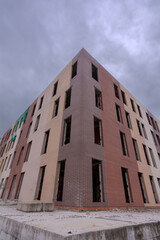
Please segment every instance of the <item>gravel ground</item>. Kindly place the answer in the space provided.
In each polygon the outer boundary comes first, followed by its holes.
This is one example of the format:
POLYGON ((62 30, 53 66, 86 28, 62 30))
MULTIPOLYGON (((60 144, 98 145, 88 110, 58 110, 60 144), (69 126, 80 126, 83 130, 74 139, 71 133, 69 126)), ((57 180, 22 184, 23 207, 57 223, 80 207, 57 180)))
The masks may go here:
POLYGON ((64 236, 68 236, 70 234, 77 234, 85 232, 95 231, 107 229, 111 229, 125 226, 134 225, 145 223, 157 222, 160 221, 160 209, 133 209, 125 210, 117 209, 102 211, 87 211, 83 212, 63 210, 56 210, 52 212, 28 213, 21 212, 16 210, 16 205, 11 205, 10 203, 6 204, 0 203, 0 215, 17 221, 44 229, 64 236))

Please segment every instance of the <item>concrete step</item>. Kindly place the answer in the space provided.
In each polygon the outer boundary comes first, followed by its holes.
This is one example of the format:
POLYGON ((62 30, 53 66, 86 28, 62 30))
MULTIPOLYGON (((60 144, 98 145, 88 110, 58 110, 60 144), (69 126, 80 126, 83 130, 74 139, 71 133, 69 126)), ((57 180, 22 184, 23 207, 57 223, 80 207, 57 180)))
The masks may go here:
POLYGON ((16 209, 20 211, 27 212, 49 212, 54 211, 54 205, 53 201, 52 203, 42 203, 44 202, 39 203, 35 202, 37 203, 19 203, 18 202, 17 207, 16 209))

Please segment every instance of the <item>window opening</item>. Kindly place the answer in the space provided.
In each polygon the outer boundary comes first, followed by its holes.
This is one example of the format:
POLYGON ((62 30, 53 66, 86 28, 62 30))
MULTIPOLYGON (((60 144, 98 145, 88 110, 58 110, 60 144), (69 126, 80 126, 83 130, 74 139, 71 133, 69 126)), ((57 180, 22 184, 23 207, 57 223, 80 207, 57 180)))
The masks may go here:
POLYGON ((124 189, 126 201, 127 203, 131 203, 132 202, 132 198, 130 186, 129 182, 128 171, 126 168, 121 168, 122 173, 122 177, 123 181, 124 189))
POLYGON ((142 143, 143 147, 143 148, 146 160, 148 165, 151 165, 150 162, 147 150, 146 146, 143 144, 142 143))
POLYGON ((131 105, 133 111, 136 112, 135 109, 134 103, 133 99, 130 99, 131 105))
POLYGON ((58 82, 58 80, 54 85, 53 92, 53 96, 55 96, 57 92, 58 82))
POLYGON ((116 107, 117 119, 119 122, 123 123, 121 112, 120 106, 116 104, 116 107))
POLYGON ((95 144, 97 144, 103 146, 102 131, 102 127, 101 120, 97 119, 99 118, 94 117, 94 140, 95 144))
POLYGON ((41 109, 43 102, 44 96, 42 96, 40 100, 39 109, 41 109))
POLYGON ((146 189, 144 181, 143 174, 139 172, 138 171, 138 176, 141 189, 143 199, 144 203, 148 203, 148 199, 146 191, 146 189))
POLYGON ((59 101, 59 97, 55 102, 54 106, 53 117, 56 117, 58 115, 59 101))
POLYGON ((138 148, 137 141, 134 139, 132 139, 134 150, 135 152, 136 160, 139 160, 140 162, 140 156, 138 148))
POLYGON ((31 140, 28 144, 28 145, 25 158, 25 162, 28 161, 29 156, 32 144, 32 142, 31 140))
POLYGON ((97 82, 98 80, 98 71, 97 67, 92 64, 92 78, 94 78, 97 82))
POLYGON ((15 197, 15 199, 18 199, 19 197, 22 184, 24 176, 24 172, 22 173, 21 174, 18 185, 17 190, 15 197))
POLYGON ((152 176, 149 176, 152 189, 154 197, 156 203, 159 203, 159 200, 157 192, 154 181, 152 176))
POLYGON ((62 201, 63 197, 64 182, 65 166, 65 161, 60 161, 58 164, 58 169, 59 173, 58 180, 57 195, 57 201, 62 201))
POLYGON ((119 100, 119 94, 118 87, 115 83, 114 85, 114 89, 115 95, 119 100))
POLYGON ((40 119, 40 115, 38 115, 36 121, 34 131, 37 131, 39 124, 40 119))
POLYGON ((102 95, 100 90, 99 92, 99 90, 95 88, 95 103, 96 107, 99 107, 97 108, 102 109, 102 95))
POLYGON ((123 155, 128 156, 129 156, 128 151, 126 140, 125 134, 121 132, 120 131, 120 135, 122 147, 123 155))
POLYGON ((93 202, 103 202, 103 190, 102 173, 102 165, 101 161, 93 159, 92 162, 92 182, 93 198, 93 202))
POLYGON ((70 117, 66 119, 65 118, 64 125, 64 131, 63 144, 67 144, 70 143, 71 128, 71 117, 70 117))
POLYGON ((65 105, 65 109, 69 107, 71 103, 71 87, 70 89, 66 91, 65 105))
POLYGON ((47 151, 47 149, 49 137, 50 130, 49 130, 45 132, 43 144, 42 149, 42 154, 45 154, 47 151))
POLYGON ((37 190, 35 199, 38 200, 42 199, 41 198, 41 196, 43 184, 45 171, 46 166, 42 166, 44 167, 40 167, 40 170, 38 179, 37 190))
POLYGON ((126 99, 125 92, 124 93, 121 89, 121 92, 123 103, 127 105, 126 99))
POLYGON ((151 148, 149 148, 150 155, 152 160, 153 166, 157 168, 156 162, 154 156, 153 152, 151 148))
POLYGON ((128 128, 132 129, 131 119, 130 118, 130 114, 126 111, 125 110, 126 117, 128 128))

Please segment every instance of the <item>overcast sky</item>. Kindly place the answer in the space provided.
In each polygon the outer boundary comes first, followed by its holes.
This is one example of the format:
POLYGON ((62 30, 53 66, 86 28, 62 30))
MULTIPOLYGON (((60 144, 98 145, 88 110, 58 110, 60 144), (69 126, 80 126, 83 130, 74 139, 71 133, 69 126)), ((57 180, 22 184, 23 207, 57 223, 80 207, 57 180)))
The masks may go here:
POLYGON ((143 104, 155 115, 160 119, 160 0, 72 0, 0 0, 0 136, 8 129, 33 101, 47 86, 65 66, 76 54, 83 47, 94 57, 143 104))

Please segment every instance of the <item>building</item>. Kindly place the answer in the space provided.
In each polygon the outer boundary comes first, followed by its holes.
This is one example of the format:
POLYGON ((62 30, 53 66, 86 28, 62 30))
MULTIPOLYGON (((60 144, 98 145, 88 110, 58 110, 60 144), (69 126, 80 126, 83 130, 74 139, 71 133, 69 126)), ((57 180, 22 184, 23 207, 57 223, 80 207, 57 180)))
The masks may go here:
POLYGON ((19 118, 3 136, 0 145, 0 195, 3 200, 12 200, 17 199, 21 202, 54 202, 56 207, 65 207, 79 209, 102 209, 112 207, 160 207, 160 122, 132 95, 83 48, 54 80, 19 118))

